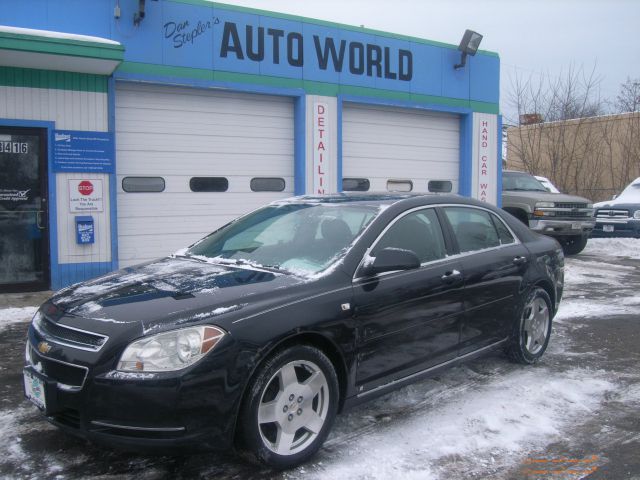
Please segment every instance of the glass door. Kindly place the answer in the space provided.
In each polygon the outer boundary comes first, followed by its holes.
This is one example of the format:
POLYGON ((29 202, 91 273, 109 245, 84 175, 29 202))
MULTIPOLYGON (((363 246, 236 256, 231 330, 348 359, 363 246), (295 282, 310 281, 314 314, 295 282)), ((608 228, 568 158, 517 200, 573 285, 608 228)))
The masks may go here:
POLYGON ((0 292, 45 290, 49 288, 49 241, 47 223, 47 145, 46 130, 28 128, 0 127, 0 292))

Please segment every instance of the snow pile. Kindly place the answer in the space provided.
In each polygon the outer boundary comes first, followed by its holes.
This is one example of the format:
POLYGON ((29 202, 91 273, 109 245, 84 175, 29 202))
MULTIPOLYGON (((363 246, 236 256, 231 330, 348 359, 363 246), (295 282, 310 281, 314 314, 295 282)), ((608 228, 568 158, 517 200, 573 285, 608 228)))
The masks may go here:
POLYGON ((100 37, 59 32, 53 31, 32 29, 7 26, 0 26, 0 32, 22 35, 27 35, 45 37, 54 39, 71 40, 82 41, 107 44, 112 45, 121 45, 119 42, 112 40, 100 37))
MULTIPOLYGON (((368 410, 379 411, 406 411, 406 415, 391 421, 390 417, 376 415, 378 423, 372 431, 355 438, 351 435, 342 441, 339 437, 328 442, 333 455, 341 457, 316 465, 312 472, 306 471, 310 478, 361 478, 384 479, 396 477, 428 479, 442 477, 438 465, 456 458, 466 464, 465 469, 484 467, 487 462, 519 463, 519 455, 548 444, 562 436, 562 432, 575 421, 586 415, 590 416, 598 407, 606 392, 615 386, 605 379, 605 373, 579 369, 558 373, 544 369, 522 368, 494 377, 491 382, 483 385, 471 377, 459 388, 434 389, 431 380, 402 390, 374 403, 368 410), (427 403, 423 409, 414 406, 427 403)), ((336 429, 341 431, 339 419, 336 429)))
POLYGON ((38 309, 38 307, 24 307, 20 308, 14 308, 0 309, 0 330, 9 324, 27 322, 31 320, 35 313, 38 309))
POLYGON ((635 259, 640 259, 640 239, 626 238, 590 238, 582 254, 598 256, 606 256, 627 257, 635 259))

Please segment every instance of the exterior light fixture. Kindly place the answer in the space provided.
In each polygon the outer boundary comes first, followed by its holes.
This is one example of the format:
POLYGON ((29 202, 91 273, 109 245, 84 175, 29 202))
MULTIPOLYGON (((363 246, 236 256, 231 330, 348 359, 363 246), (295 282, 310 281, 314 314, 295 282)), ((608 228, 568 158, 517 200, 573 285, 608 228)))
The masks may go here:
POLYGON ((476 53, 483 37, 482 35, 476 32, 467 29, 464 34, 458 48, 462 52, 461 59, 461 63, 454 65, 454 69, 458 69, 464 67, 466 63, 467 54, 468 55, 474 56, 476 53))

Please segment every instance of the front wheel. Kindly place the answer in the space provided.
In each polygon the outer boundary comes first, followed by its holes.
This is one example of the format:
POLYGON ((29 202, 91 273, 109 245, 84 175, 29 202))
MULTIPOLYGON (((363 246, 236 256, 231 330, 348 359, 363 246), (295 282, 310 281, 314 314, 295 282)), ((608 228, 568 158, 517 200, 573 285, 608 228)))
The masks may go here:
POLYGON ((518 319, 515 323, 511 339, 507 347, 506 352, 510 359, 516 362, 526 364, 535 364, 545 352, 549 342, 552 324, 552 312, 551 299, 544 289, 536 287, 528 294, 518 319))
POLYGON ((301 345, 288 348, 279 352, 266 361, 252 381, 242 407, 239 421, 241 445, 258 460, 265 464, 278 469, 290 468, 306 461, 320 448, 330 430, 337 411, 338 403, 338 379, 331 361, 318 349, 305 345, 301 345))
POLYGON ((575 255, 581 252, 587 246, 588 236, 577 235, 579 236, 570 236, 562 239, 561 243, 563 250, 566 255, 575 255))

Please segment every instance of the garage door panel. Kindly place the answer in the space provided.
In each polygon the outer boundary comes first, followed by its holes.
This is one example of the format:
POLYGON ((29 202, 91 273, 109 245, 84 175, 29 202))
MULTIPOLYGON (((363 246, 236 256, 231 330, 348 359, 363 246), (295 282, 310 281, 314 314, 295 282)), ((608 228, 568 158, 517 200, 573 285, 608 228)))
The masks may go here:
POLYGON ((164 256, 190 244, 233 219, 269 202, 293 195, 293 162, 294 148, 293 101, 289 98, 234 93, 212 90, 125 83, 118 83, 116 98, 119 256, 121 267, 164 256), (163 177, 165 184, 164 192, 124 192, 121 181, 128 176, 163 177), (198 176, 218 176, 227 178, 229 186, 227 192, 191 192, 189 185, 190 178, 198 176), (252 177, 276 177, 285 179, 285 190, 281 192, 252 192, 250 184, 252 177))
POLYGON ((343 113, 343 177, 364 178, 369 179, 370 191, 387 191, 387 181, 391 179, 405 179, 413 182, 413 191, 428 191, 428 180, 450 180, 457 192, 459 171, 459 128, 460 118, 456 115, 419 110, 345 103, 343 113))

